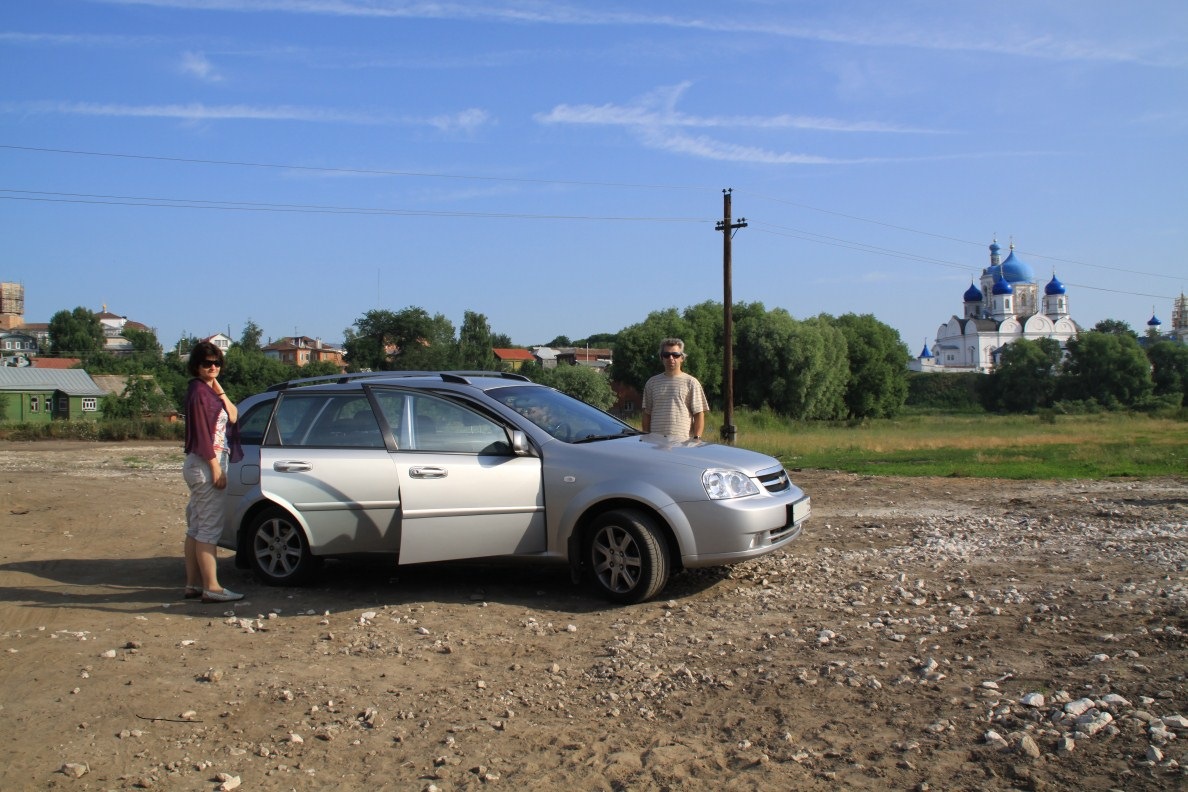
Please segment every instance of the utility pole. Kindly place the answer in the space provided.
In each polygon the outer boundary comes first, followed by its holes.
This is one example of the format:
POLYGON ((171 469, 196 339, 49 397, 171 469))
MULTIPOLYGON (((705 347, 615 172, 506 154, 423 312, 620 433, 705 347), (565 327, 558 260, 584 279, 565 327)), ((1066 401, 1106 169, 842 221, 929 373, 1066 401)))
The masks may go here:
POLYGON ((733 349, 732 272, 731 243, 734 230, 747 227, 746 219, 741 217, 738 223, 731 223, 731 200, 732 188, 727 188, 723 190, 724 200, 724 219, 716 225, 716 230, 723 232, 723 273, 724 317, 724 423, 721 429, 721 438, 727 445, 733 445, 736 438, 737 430, 733 423, 733 349))

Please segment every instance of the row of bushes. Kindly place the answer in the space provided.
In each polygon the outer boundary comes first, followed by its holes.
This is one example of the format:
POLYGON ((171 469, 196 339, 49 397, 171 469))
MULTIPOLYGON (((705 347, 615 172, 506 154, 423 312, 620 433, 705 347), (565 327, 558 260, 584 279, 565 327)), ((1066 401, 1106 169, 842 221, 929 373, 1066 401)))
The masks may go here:
POLYGON ((98 420, 60 420, 36 423, 12 423, 0 424, 0 439, 18 441, 51 440, 111 441, 148 440, 174 440, 184 443, 184 423, 153 419, 141 420, 125 419, 102 419, 98 420))

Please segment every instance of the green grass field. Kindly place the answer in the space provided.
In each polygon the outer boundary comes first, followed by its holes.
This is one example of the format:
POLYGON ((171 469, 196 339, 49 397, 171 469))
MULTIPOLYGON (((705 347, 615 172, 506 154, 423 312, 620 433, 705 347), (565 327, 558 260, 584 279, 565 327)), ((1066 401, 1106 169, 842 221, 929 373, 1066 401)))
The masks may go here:
MULTIPOLYGON (((738 431, 737 445, 776 456, 790 469, 802 468, 839 470, 872 475, 983 477, 1018 479, 1048 479, 1175 476, 1188 476, 1188 422, 1142 415, 1110 414, 1067 416, 919 415, 847 425, 843 423, 795 423, 770 414, 745 412, 734 415, 738 431)), ((721 413, 708 416, 706 435, 713 437, 722 423, 721 413)))

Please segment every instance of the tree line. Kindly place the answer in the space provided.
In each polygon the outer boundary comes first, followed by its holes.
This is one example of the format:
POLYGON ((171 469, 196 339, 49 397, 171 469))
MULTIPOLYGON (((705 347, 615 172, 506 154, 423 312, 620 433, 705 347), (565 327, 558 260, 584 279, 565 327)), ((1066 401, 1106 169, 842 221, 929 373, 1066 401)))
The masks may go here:
POLYGON ((1070 411, 1105 409, 1175 409, 1183 406, 1188 395, 1188 346, 1150 334, 1145 347, 1125 322, 1104 319, 1093 328, 1070 340, 1064 352, 1053 339, 1019 340, 1004 347, 994 371, 979 382, 978 393, 984 409, 1002 412, 1027 412, 1057 408, 1070 411))
MULTIPOLYGON (((1070 342, 1066 352, 1050 339, 1016 341, 1003 347, 995 372, 966 379, 953 375, 908 376, 910 353, 897 331, 868 314, 820 315, 798 321, 782 308, 768 309, 759 302, 734 305, 734 400, 737 407, 772 411, 795 420, 831 420, 891 417, 902 411, 910 392, 923 403, 939 398, 955 404, 971 397, 988 411, 1023 412, 1059 406, 1069 409, 1179 407, 1188 385, 1188 346, 1152 339, 1145 349, 1125 323, 1107 319, 1070 342)), ((682 337, 688 356, 684 369, 701 381, 712 406, 721 409, 724 400, 723 351, 725 336, 722 303, 708 301, 682 309, 672 308, 651 312, 644 320, 617 331, 574 340, 559 335, 547 345, 557 347, 595 346, 614 349, 608 377, 589 367, 524 365, 519 373, 606 409, 616 401, 611 381, 641 390, 646 380, 661 369, 657 355, 662 338, 682 337)), ((466 310, 459 329, 446 317, 411 305, 401 310, 367 310, 343 333, 347 370, 497 370, 493 348, 514 348, 509 336, 493 331, 485 314, 466 310)), ((185 338, 166 356, 152 331, 126 330, 132 354, 117 356, 106 353, 99 316, 83 308, 56 313, 50 323, 51 352, 79 356, 90 373, 152 374, 162 393, 140 382, 131 383, 123 399, 109 399, 103 414, 128 417, 182 404, 188 378, 185 359, 197 338, 185 338)), ((237 402, 282 380, 339 373, 332 363, 313 363, 299 368, 265 356, 260 345, 262 331, 250 318, 228 352, 220 381, 237 402)))

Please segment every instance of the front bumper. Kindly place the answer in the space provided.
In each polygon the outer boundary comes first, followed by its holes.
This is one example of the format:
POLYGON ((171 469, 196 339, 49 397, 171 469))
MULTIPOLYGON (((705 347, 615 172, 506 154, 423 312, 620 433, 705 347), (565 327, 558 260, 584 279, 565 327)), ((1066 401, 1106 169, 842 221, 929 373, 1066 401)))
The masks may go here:
POLYGON ((682 544, 681 562, 686 569, 733 564, 770 553, 783 547, 798 537, 811 513, 811 498, 798 491, 785 497, 775 498, 761 496, 724 500, 674 504, 665 510, 665 517, 673 524, 686 524, 691 542, 689 547, 682 544))

